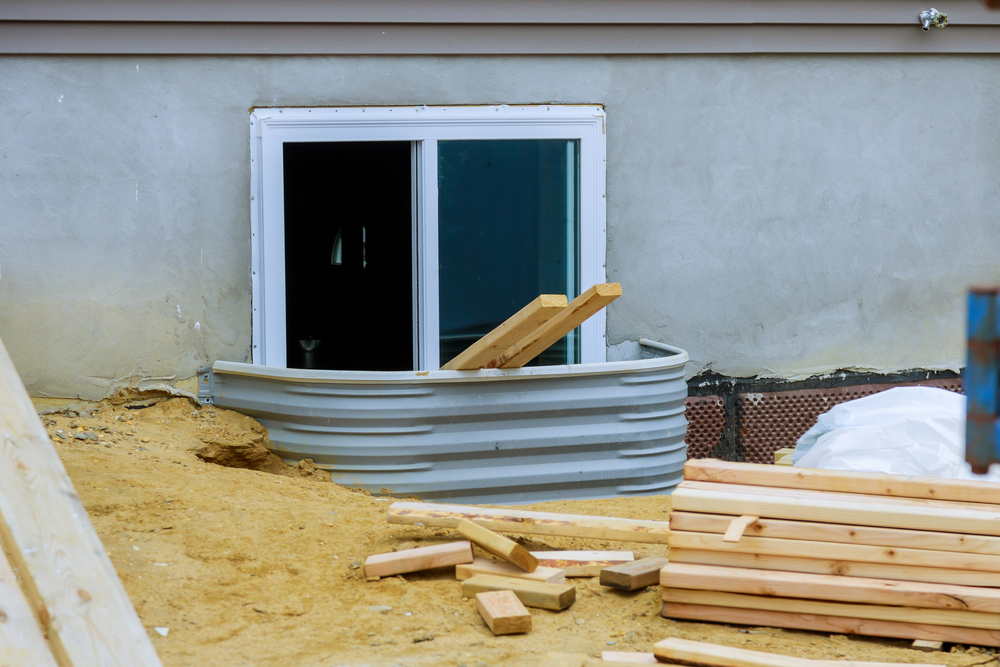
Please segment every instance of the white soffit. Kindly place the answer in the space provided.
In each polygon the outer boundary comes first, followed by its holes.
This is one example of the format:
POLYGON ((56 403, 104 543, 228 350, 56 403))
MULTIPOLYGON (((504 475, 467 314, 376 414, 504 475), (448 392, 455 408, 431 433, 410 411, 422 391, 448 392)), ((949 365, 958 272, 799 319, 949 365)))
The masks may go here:
POLYGON ((411 55, 572 54, 803 53, 1000 53, 1000 12, 987 10, 981 0, 941 0, 939 9, 949 15, 949 27, 922 32, 917 15, 930 4, 904 0, 716 0, 701 3, 696 0, 442 0, 288 0, 279 4, 269 0, 173 0, 166 2, 123 0, 8 0, 0 4, 0 54, 30 54, 345 55, 352 54, 411 55))

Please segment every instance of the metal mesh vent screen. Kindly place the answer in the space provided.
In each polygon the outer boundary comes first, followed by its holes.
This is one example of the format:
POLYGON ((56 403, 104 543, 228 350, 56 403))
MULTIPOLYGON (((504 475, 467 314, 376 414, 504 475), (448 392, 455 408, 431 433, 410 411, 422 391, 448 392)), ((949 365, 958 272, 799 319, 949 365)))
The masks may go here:
POLYGON ((685 415, 688 421, 686 440, 688 458, 707 458, 721 438, 724 416, 724 402, 722 398, 717 396, 704 396, 702 397, 688 397, 685 401, 685 415))

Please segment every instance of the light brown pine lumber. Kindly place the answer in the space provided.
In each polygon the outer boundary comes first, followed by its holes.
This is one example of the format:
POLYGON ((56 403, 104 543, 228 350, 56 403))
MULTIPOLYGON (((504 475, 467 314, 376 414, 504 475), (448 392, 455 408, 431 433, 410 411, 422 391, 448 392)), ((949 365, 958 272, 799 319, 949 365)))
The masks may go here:
MULTIPOLYGON (((818 541, 958 552, 1000 556, 1000 537, 864 526, 775 519, 759 519, 745 528, 745 533, 750 536, 818 541)), ((672 512, 670 521, 671 529, 677 531, 712 533, 725 533, 735 516, 681 512, 672 512)))
POLYGON ((540 565, 560 569, 564 572, 566 577, 586 577, 599 576, 601 570, 607 567, 634 561, 634 554, 630 551, 538 551, 530 553, 537 558, 540 565))
POLYGON ((685 481, 671 495, 672 508, 677 511, 749 515, 760 517, 935 531, 1000 536, 1000 509, 990 506, 927 500, 916 500, 813 491, 685 481))
POLYGON ((919 567, 874 563, 867 563, 830 559, 794 558, 730 552, 674 549, 670 553, 671 562, 679 562, 769 570, 826 574, 844 576, 982 587, 1000 587, 1000 574, 951 569, 919 567))
POLYGON ((759 519, 755 516, 749 516, 743 515, 732 520, 727 528, 724 532, 723 542, 739 542, 747 528, 759 519))
POLYGON ((559 611, 572 605, 576 598, 576 589, 574 585, 540 582, 493 575, 480 574, 462 582, 462 596, 472 598, 478 593, 487 591, 504 590, 513 591, 525 606, 559 611))
POLYGON ((664 603, 661 614, 668 618, 757 626, 777 627, 840 634, 851 634, 908 639, 924 639, 983 646, 996 646, 1000 638, 1000 632, 993 630, 985 630, 855 618, 742 609, 673 603, 664 603))
MULTIPOLYGON (((637 663, 629 660, 609 660, 592 658, 584 654, 573 654, 557 652, 550 652, 544 657, 541 667, 631 667, 637 663)), ((657 664, 663 667, 681 667, 673 663, 656 662, 654 657, 654 663, 638 663, 639 664, 657 664)), ((654 654, 645 654, 651 656, 654 654)))
POLYGON ((57 667, 57 664, 43 636, 34 612, 19 585, 15 575, 1 547, 0 549, 0 665, 7 667, 57 667))
POLYGON ((717 534, 674 531, 667 542, 671 548, 733 552, 805 558, 827 558, 831 556, 849 561, 904 565, 933 568, 960 569, 995 573, 1000 572, 1000 557, 996 556, 892 547, 887 547, 756 537, 745 537, 739 542, 725 542, 724 537, 717 534))
POLYGON ((632 591, 652 585, 658 585, 660 580, 660 569, 668 562, 667 558, 654 556, 645 558, 632 562, 609 567, 604 569, 600 572, 600 585, 612 587, 624 590, 632 591))
POLYGON ((772 597, 712 591, 665 588, 662 592, 662 600, 677 603, 796 613, 862 618, 900 622, 993 630, 1000 628, 1000 617, 994 614, 946 609, 923 609, 871 604, 856 604, 815 600, 772 597))
POLYGON ((797 598, 853 603, 971 611, 1000 615, 1000 590, 981 587, 947 585, 918 582, 903 582, 891 580, 779 571, 765 571, 753 569, 671 562, 660 570, 660 585, 666 588, 680 588, 692 590, 707 590, 752 595, 797 598))
MULTIPOLYGON (((670 660, 718 667, 900 667, 901 663, 878 663, 847 660, 816 660, 702 642, 673 638, 668 638, 654 644, 654 656, 662 660, 670 660)), ((942 664, 933 667, 944 667, 942 664)))
POLYGON ((572 331, 590 317, 623 294, 619 283, 608 283, 595 285, 576 298, 563 310, 488 362, 486 368, 520 368, 572 331))
POLYGON ((366 577, 384 577, 447 566, 473 562, 472 544, 466 540, 369 556, 365 562, 366 577))
POLYGON ((541 295, 443 366, 441 370, 469 370, 482 368, 491 360, 531 333, 567 307, 568 303, 566 295, 541 295))
POLYGON ((615 662, 629 664, 660 664, 653 653, 649 652, 632 652, 610 651, 602 651, 601 658, 603 662, 615 662))
POLYGON ((485 508, 413 502, 395 502, 389 508, 387 518, 389 523, 455 528, 461 519, 467 519, 491 530, 502 532, 621 541, 665 544, 670 525, 665 522, 581 515, 485 508))
POLYGON ((715 459, 692 459, 685 464, 683 476, 686 480, 850 493, 990 504, 1000 505, 1000 484, 993 482, 958 480, 859 472, 850 472, 720 461, 715 459))
POLYGON ((509 590, 487 591, 476 594, 475 598, 478 611, 494 635, 520 634, 530 632, 532 625, 531 617, 528 611, 515 594, 509 590))
POLYGON ((534 572, 527 572, 518 567, 507 562, 488 558, 476 557, 472 563, 456 565, 456 579, 462 581, 478 574, 493 574, 501 576, 506 576, 550 583, 564 583, 566 576, 564 570, 540 565, 534 572))
POLYGON ((513 541, 486 528, 466 519, 461 519, 456 527, 459 533, 476 544, 481 548, 527 572, 534 572, 538 566, 538 561, 527 549, 513 541))
POLYGON ((2 343, 0 343, 0 536, 10 549, 12 566, 18 568, 30 604, 39 612, 54 658, 61 666, 106 665, 128 665, 132 667, 159 667, 161 663, 66 472, 45 431, 2 343))

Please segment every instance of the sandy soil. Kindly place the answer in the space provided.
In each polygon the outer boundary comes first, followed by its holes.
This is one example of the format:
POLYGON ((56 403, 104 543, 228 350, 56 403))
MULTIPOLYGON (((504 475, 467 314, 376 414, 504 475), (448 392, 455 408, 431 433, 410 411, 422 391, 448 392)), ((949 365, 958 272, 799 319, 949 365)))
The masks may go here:
MULTIPOLYGON (((654 642, 672 636, 814 658, 930 663, 966 666, 995 663, 995 652, 978 647, 946 646, 945 652, 925 653, 909 648, 911 642, 674 621, 660 618, 657 588, 627 594, 598 586, 596 578, 577 579, 578 602, 561 613, 532 609, 534 628, 529 635, 493 637, 449 570, 366 581, 362 564, 367 555, 457 538, 450 531, 386 524, 387 500, 337 486, 308 468, 285 467, 259 451, 266 433, 255 421, 236 413, 172 399, 138 410, 103 403, 85 412, 46 414, 42 419, 165 666, 224 667, 242 665, 312 667, 344 665, 440 665, 476 667, 539 664, 546 652, 650 651, 654 642), (201 460, 194 452, 239 463, 248 459, 274 473, 224 467, 201 460), (392 607, 387 613, 369 610, 379 605, 392 607), (164 638, 154 628, 170 628, 164 638)), ((532 509, 662 520, 668 519, 668 497, 544 503, 532 509)), ((594 541, 511 536, 532 549, 633 549, 637 557, 666 554, 666 547, 594 541)))

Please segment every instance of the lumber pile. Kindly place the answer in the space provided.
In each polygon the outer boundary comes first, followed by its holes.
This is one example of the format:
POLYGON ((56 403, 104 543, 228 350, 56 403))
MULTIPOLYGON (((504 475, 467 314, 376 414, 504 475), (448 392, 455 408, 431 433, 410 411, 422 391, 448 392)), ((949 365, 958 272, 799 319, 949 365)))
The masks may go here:
POLYGON ((663 522, 601 517, 412 502, 395 502, 388 508, 387 519, 389 523, 453 529, 467 540, 369 556, 364 563, 369 580, 405 573, 454 566, 456 579, 461 582, 461 596, 475 600, 484 622, 495 635, 525 633, 531 630, 530 607, 560 612, 576 601, 576 586, 566 583, 567 576, 611 576, 616 587, 630 590, 658 583, 659 569, 667 559, 651 558, 635 561, 632 551, 530 551, 494 531, 665 544, 670 526, 663 522), (472 545, 497 558, 477 556, 473 551, 472 545), (625 568, 618 572, 603 574, 610 567, 625 568))
POLYGON ((1000 484, 817 470, 705 460, 688 461, 682 484, 673 492, 669 539, 670 561, 660 573, 664 617, 994 646, 1000 639, 1000 484))

